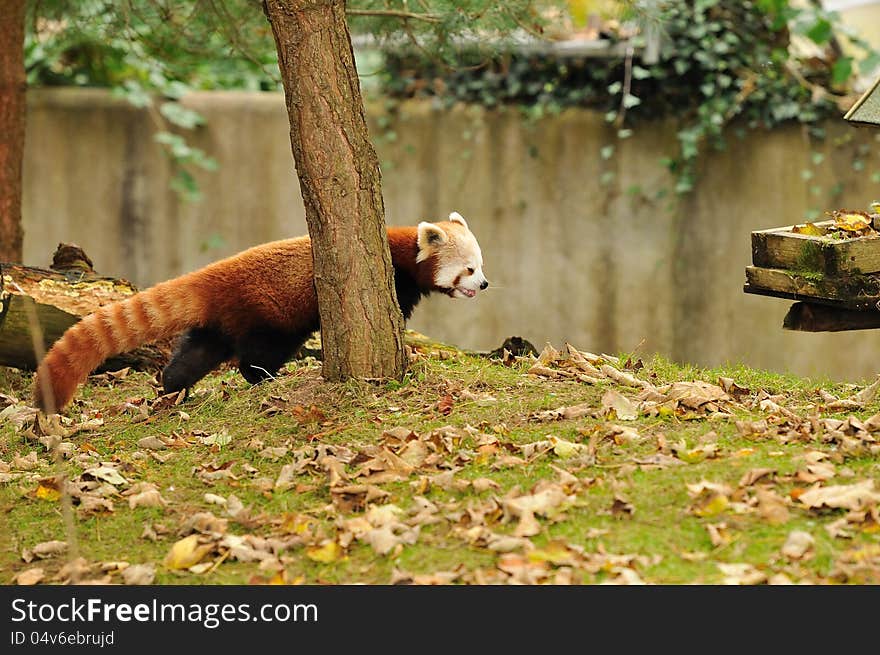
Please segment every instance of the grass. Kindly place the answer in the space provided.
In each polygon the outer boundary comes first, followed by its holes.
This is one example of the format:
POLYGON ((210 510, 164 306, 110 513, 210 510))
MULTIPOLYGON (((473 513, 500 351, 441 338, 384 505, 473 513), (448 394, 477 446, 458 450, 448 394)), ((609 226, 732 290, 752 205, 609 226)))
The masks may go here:
MULTIPOLYGON (((813 484, 797 476, 807 468, 806 453, 820 450, 833 465, 833 476, 816 483, 828 487, 877 478, 880 467, 873 441, 860 432, 864 447, 846 450, 825 430, 806 430, 812 419, 857 417, 863 420, 880 411, 876 398, 853 411, 830 411, 818 390, 846 399, 865 386, 804 379, 733 366, 705 370, 656 357, 629 372, 659 388, 668 383, 731 378, 746 389, 727 415, 684 408, 622 421, 603 413, 602 395, 612 389, 633 400, 640 390, 602 379, 598 384, 530 375, 527 359, 509 366, 448 348, 424 348, 403 382, 327 384, 320 379, 320 366, 313 359, 291 363, 272 383, 249 387, 232 368, 210 374, 180 406, 153 402, 158 387, 150 375, 135 372, 117 380, 97 375, 79 390, 67 428, 86 427, 63 439, 71 444, 69 456, 56 465, 29 422, 0 421, 0 534, 0 582, 12 583, 21 572, 40 566, 44 582, 64 581, 65 555, 25 563, 21 552, 49 540, 75 541, 65 527, 60 500, 38 498, 39 483, 62 473, 80 482, 86 469, 105 461, 128 480, 108 489, 114 511, 89 512, 75 502, 73 510, 77 551, 90 567, 88 575, 118 581, 125 563, 155 565, 155 583, 224 584, 269 581, 384 584, 394 580, 477 582, 599 582, 631 579, 670 584, 717 584, 726 578, 719 564, 750 564, 767 579, 780 575, 793 582, 862 584, 880 581, 880 532, 871 506, 849 522, 850 538, 833 537, 825 527, 847 516, 846 509, 810 509, 796 499, 813 484), (435 461, 373 486, 388 495, 366 502, 355 494, 356 508, 340 502, 320 457, 308 459, 305 448, 324 448, 341 467, 344 484, 363 484, 358 472, 388 441, 383 431, 406 426, 434 449, 429 434, 446 426, 456 429, 451 448, 437 447, 435 461), (170 547, 187 534, 186 524, 200 511, 228 520, 224 534, 198 533, 215 548, 203 561, 211 570, 166 567, 170 547), (569 500, 537 514, 538 530, 500 551, 489 548, 486 538, 514 537, 519 523, 506 502, 546 488, 563 491, 569 500), (371 520, 370 507, 399 507, 393 547, 385 554, 357 536, 357 519, 371 520), (688 486, 704 481, 729 485, 729 504, 711 515, 698 516, 688 486), (525 457, 521 447, 550 436, 592 448, 589 456, 560 457, 552 451, 525 457), (227 534, 274 540, 275 547, 260 546, 269 563, 235 557, 221 540, 227 534), (130 508, 124 490, 141 482, 155 485, 167 505, 130 508), (594 413, 577 419, 543 422, 532 419, 535 412, 587 403, 594 413), (788 511, 783 522, 769 521, 756 499, 758 487, 772 491, 788 511), (782 548, 793 531, 808 532, 814 543, 802 556, 783 555, 782 548), (232 516, 205 496, 237 497, 248 511, 232 516), (752 486, 738 484, 745 473, 765 467, 775 472, 752 486), (283 466, 300 464, 287 490, 274 486, 283 466), (737 422, 768 420, 768 430, 747 435, 737 422), (138 444, 147 437, 159 437, 170 446, 154 452, 138 444), (759 406, 767 395, 799 420, 759 406), (227 465, 235 477, 205 478, 205 473, 227 465), (633 428, 638 437, 614 436, 613 424, 633 428), (430 521, 415 517, 425 502, 435 507, 430 521), (478 489, 466 482, 486 478, 497 486, 478 489), (402 529, 416 529, 414 540, 399 539, 402 529), (21 463, 33 451, 39 456, 35 467, 21 463), (709 525, 727 537, 713 544, 709 525), (320 547, 336 543, 334 553, 322 557, 320 547), (663 466, 649 463, 659 454, 668 456, 663 466), (450 470, 445 485, 434 477, 450 470)), ((0 385, 15 398, 27 400, 30 375, 0 368, 0 385)))

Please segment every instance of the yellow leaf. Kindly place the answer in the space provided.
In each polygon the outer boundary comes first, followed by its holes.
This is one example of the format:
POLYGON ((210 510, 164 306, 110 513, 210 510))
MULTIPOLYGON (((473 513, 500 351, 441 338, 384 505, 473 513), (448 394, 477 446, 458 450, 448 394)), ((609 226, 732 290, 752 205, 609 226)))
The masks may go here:
POLYGON ((312 517, 301 514, 287 514, 281 525, 282 529, 289 534, 302 535, 309 533, 316 522, 312 517))
POLYGON ((694 515, 701 517, 710 517, 722 513, 729 505, 729 501, 726 495, 720 494, 714 494, 705 502, 698 507, 693 508, 694 515))
POLYGON ((533 562, 546 562, 556 565, 573 565, 576 560, 576 554, 570 550, 568 546, 565 542, 559 540, 555 540, 548 543, 545 548, 532 550, 527 553, 528 559, 533 562))
POLYGON ((323 563, 331 563, 340 559, 343 555, 343 549, 337 542, 328 540, 323 545, 309 547, 306 551, 307 557, 312 560, 323 563))
POLYGON ((164 561, 164 565, 168 568, 174 570, 179 570, 186 569, 197 564, 209 553, 213 550, 213 544, 199 544, 199 535, 192 534, 176 542, 171 548, 164 561))
POLYGON ((823 229, 808 221, 805 225, 795 225, 791 231, 796 234, 802 234, 810 236, 822 236, 826 233, 823 229))
POLYGON ((865 229, 871 226, 871 221, 868 215, 864 212, 848 211, 839 210, 832 213, 834 220, 834 228, 851 232, 857 232, 865 229))
POLYGON ((52 502, 58 501, 61 495, 59 491, 52 487, 41 485, 38 486, 35 494, 37 498, 52 502))
POLYGON ((677 452, 678 458, 688 463, 696 463, 706 459, 706 452, 699 448, 686 451, 677 452))

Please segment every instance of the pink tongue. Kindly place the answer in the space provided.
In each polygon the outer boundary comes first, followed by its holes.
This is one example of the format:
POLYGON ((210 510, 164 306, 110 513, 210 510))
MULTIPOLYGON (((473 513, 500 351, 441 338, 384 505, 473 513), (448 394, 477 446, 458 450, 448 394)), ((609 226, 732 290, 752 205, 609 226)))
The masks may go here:
POLYGON ((465 295, 469 297, 473 297, 476 295, 476 291, 467 289, 461 289, 461 290, 465 295))

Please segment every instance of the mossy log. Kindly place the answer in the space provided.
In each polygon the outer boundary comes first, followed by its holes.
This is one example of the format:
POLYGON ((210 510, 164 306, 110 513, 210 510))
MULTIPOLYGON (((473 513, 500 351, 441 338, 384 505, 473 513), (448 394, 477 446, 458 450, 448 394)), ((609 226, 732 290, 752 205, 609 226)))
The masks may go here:
MULTIPOLYGON (((32 325, 36 323, 38 347, 43 353, 73 324, 102 306, 127 297, 137 292, 136 287, 126 280, 97 275, 91 268, 91 261, 78 247, 61 243, 53 258, 53 270, 0 262, 0 365, 33 371, 37 364, 32 325)), ((167 362, 171 344, 161 343, 142 347, 107 360, 98 370, 115 370, 126 367, 142 370, 157 370, 167 362)))

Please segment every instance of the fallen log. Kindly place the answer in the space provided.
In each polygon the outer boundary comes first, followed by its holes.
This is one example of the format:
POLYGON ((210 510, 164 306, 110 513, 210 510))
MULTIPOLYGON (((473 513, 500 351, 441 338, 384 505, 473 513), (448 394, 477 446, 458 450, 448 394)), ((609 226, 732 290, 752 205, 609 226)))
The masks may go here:
POLYGON ((880 311, 861 311, 807 302, 797 302, 791 306, 783 321, 783 329, 810 332, 830 332, 880 328, 880 311))
MULTIPOLYGON (((36 323, 36 335, 39 349, 44 353, 71 325, 102 306, 137 293, 136 287, 126 280, 97 275, 92 268, 92 263, 82 250, 71 244, 58 244, 50 270, 16 264, 0 263, 0 365, 33 371, 37 365, 33 324, 36 323)), ((166 342, 140 348, 111 358, 99 367, 99 371, 116 370, 127 367, 150 371, 160 369, 167 363, 171 345, 166 342)))

